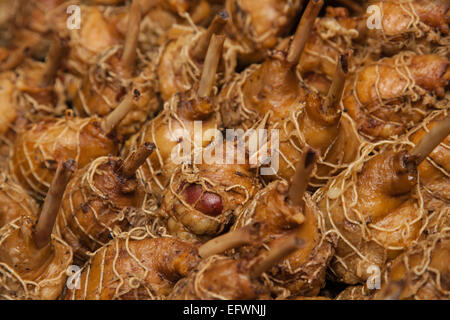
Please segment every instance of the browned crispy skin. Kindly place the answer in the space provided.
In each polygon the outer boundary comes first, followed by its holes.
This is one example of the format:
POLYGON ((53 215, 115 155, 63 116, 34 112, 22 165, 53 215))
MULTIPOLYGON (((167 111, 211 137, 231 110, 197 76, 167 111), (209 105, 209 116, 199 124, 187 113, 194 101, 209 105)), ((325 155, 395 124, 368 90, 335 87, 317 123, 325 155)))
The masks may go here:
POLYGON ((273 284, 277 287, 282 287, 289 290, 289 295, 316 296, 325 283, 325 272, 328 264, 334 252, 333 241, 330 237, 323 237, 322 217, 312 201, 309 195, 305 195, 305 204, 303 208, 291 205, 287 199, 287 185, 280 181, 274 181, 256 195, 253 201, 249 203, 238 218, 232 228, 239 228, 247 223, 260 222, 262 228, 260 239, 266 246, 246 246, 239 249, 240 256, 253 256, 270 248, 276 248, 279 243, 288 236, 294 233, 300 238, 305 240, 306 244, 287 257, 285 262, 277 265, 270 270, 269 274, 277 281, 273 284))
POLYGON ((172 158, 172 152, 182 147, 183 143, 194 141, 194 121, 202 121, 202 135, 200 144, 204 147, 210 143, 212 138, 205 135, 208 130, 218 128, 220 123, 220 119, 216 110, 214 98, 199 98, 195 88, 187 92, 173 96, 162 112, 156 117, 149 121, 137 134, 127 141, 127 146, 125 153, 127 154, 138 146, 146 142, 153 142, 156 146, 155 152, 148 158, 146 163, 138 170, 138 175, 142 177, 152 192, 157 198, 161 198, 163 192, 168 184, 171 177, 177 165, 172 158))
MULTIPOLYGON (((228 225, 233 217, 239 214, 243 206, 253 197, 260 187, 255 170, 251 170, 249 164, 229 164, 204 163, 187 167, 181 165, 173 172, 173 178, 164 194, 161 209, 161 214, 169 216, 168 228, 170 233, 187 240, 194 240, 199 239, 206 240, 217 234, 221 233, 228 225)), ((224 160, 227 154, 224 143, 223 149, 224 160)))
POLYGON ((450 79, 449 60, 436 55, 417 55, 406 51, 394 57, 381 60, 362 69, 348 85, 343 99, 344 107, 355 121, 360 132, 372 139, 391 139, 406 132, 413 125, 419 123, 430 109, 434 107, 433 102, 427 102, 424 98, 427 93, 437 98, 442 98, 445 94, 445 89, 450 79), (412 87, 411 83, 416 84, 416 88, 412 87))
POLYGON ((121 299, 125 300, 146 299, 163 299, 171 293, 173 287, 178 280, 188 275, 190 271, 194 269, 199 260, 197 248, 174 238, 160 238, 137 240, 122 238, 116 238, 108 244, 97 251, 83 270, 81 276, 80 288, 76 290, 68 290, 65 296, 66 300, 106 300, 121 299))
POLYGON ((76 159, 80 168, 87 164, 98 157, 110 154, 117 154, 119 147, 117 140, 107 137, 101 128, 100 123, 100 119, 95 117, 91 118, 81 119, 68 117, 65 119, 51 119, 31 125, 24 132, 20 133, 14 146, 13 154, 9 162, 9 167, 22 186, 28 191, 33 193, 40 197, 45 195, 56 171, 56 164, 60 161, 65 161, 69 159, 76 159))
POLYGON ((8 297, 14 299, 36 299, 53 300, 58 298, 62 292, 66 279, 66 270, 72 263, 72 250, 63 242, 56 238, 52 238, 51 242, 41 249, 36 247, 34 239, 34 227, 36 222, 35 217, 31 217, 23 214, 21 217, 12 224, 7 225, 0 229, 0 236, 3 240, 0 244, 0 262, 6 265, 11 269, 8 271, 2 268, 0 272, 5 280, 0 283, 0 296, 8 297), (20 290, 23 282, 34 282, 28 289, 27 293, 20 290), (11 270, 15 271, 15 275, 10 274, 11 270))
POLYGON ((112 157, 101 157, 77 172, 70 182, 65 193, 57 221, 58 231, 62 238, 72 247, 77 258, 88 260, 88 254, 93 252, 109 241, 112 234, 129 229, 130 225, 127 219, 127 212, 133 208, 141 208, 143 200, 144 192, 135 177, 129 178, 123 177, 120 170, 122 163, 120 159, 112 157))
POLYGON ((416 173, 404 168, 405 151, 397 152, 388 149, 363 162, 362 169, 352 172, 348 170, 341 173, 335 180, 331 180, 328 185, 316 193, 315 198, 324 214, 327 230, 332 230, 339 235, 336 255, 331 264, 333 273, 339 280, 349 284, 353 284, 366 280, 369 275, 369 266, 374 265, 381 267, 385 262, 394 258, 419 238, 424 221, 423 212, 419 207, 420 203, 415 199, 416 173))
POLYGON ((265 288, 258 281, 252 280, 249 276, 249 262, 244 260, 234 260, 230 258, 214 256, 204 260, 197 266, 196 270, 187 277, 178 281, 168 298, 171 300, 210 300, 217 299, 240 300, 268 299, 270 296, 265 288))

